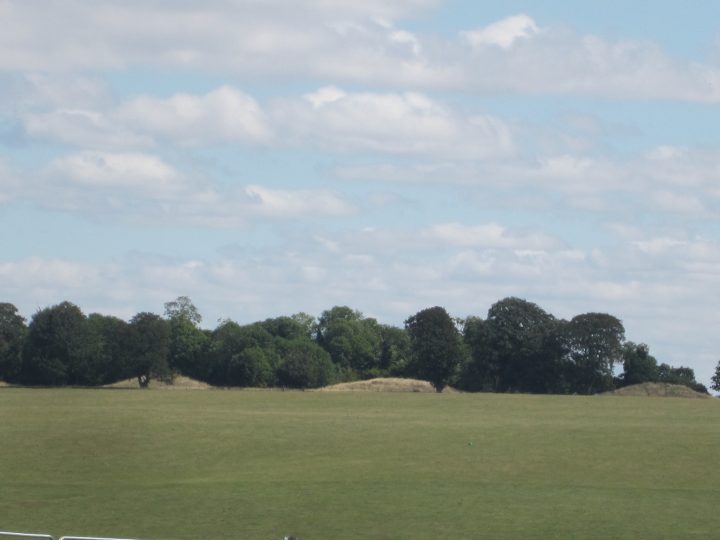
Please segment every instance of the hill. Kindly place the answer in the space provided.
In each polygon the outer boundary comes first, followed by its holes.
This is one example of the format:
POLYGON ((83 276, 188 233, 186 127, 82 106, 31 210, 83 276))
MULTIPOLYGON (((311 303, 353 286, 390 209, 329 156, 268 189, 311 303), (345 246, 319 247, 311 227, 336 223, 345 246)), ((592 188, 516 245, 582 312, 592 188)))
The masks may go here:
MULTIPOLYGON (((376 378, 374 379, 350 382, 337 384, 318 389, 318 391, 325 392, 402 392, 425 393, 436 393, 435 389, 429 382, 415 379, 395 378, 376 378)), ((458 392, 454 388, 446 387, 442 392, 458 392)))
POLYGON ((695 391, 688 387, 683 385, 664 383, 652 383, 648 382, 624 387, 617 390, 603 393, 599 395, 610 395, 640 397, 644 396, 651 397, 669 397, 692 398, 710 398, 710 395, 695 391))
MULTIPOLYGON (((206 383, 183 376, 176 376, 171 384, 158 380, 152 379, 149 384, 149 388, 154 389, 179 390, 188 389, 193 390, 213 388, 206 383)), ((104 388, 139 389, 140 387, 136 377, 124 380, 104 386, 104 388)))

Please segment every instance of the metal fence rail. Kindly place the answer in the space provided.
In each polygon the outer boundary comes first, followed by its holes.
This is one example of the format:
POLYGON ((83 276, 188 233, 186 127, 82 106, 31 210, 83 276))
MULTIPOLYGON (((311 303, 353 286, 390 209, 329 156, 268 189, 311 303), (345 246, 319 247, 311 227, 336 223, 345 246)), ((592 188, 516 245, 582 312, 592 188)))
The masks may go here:
MULTIPOLYGON (((41 540, 54 540, 54 536, 47 534, 40 534, 28 533, 12 532, 0 531, 0 537, 27 538, 41 540)), ((133 539, 125 539, 102 537, 92 537, 70 536, 63 536, 58 540, 135 540, 133 539)))
POLYGON ((47 534, 38 534, 26 533, 10 532, 0 531, 0 537, 6 536, 12 537, 27 538, 31 538, 47 540, 54 540, 52 536, 47 534))

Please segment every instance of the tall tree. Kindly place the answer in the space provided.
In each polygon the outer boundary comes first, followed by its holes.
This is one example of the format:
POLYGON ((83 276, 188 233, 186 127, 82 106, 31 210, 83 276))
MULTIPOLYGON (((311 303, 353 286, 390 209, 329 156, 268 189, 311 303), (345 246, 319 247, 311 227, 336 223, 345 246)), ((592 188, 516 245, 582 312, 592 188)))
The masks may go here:
POLYGON ((712 383, 711 388, 717 391, 720 391, 720 361, 719 361, 716 367, 714 375, 712 377, 712 383))
POLYGON ((189 297, 185 296, 179 296, 175 300, 164 303, 165 313, 165 317, 170 320, 175 319, 185 319, 197 327, 202 321, 202 317, 198 310, 189 297))
POLYGON ((644 343, 638 344, 628 341, 623 346, 622 352, 623 366, 623 372, 621 376, 622 385, 629 385, 638 384, 646 382, 656 382, 659 377, 659 370, 657 360, 649 352, 648 346, 644 343))
POLYGON ((460 335, 453 320, 444 308, 437 306, 420 311, 406 320, 405 326, 409 336, 412 354, 411 370, 417 376, 432 383, 436 390, 440 393, 450 381, 464 357, 465 352, 460 335))
POLYGON ((141 312, 134 316, 130 322, 128 336, 128 350, 130 359, 129 363, 132 375, 137 378, 139 384, 142 388, 146 388, 152 378, 164 380, 172 380, 172 374, 168 361, 170 330, 168 321, 153 313, 141 312))
POLYGON ((622 322, 614 316, 602 313, 588 313, 574 317, 566 327, 567 342, 569 349, 569 354, 573 367, 573 384, 577 392, 588 394, 611 389, 613 385, 613 371, 614 365, 622 360, 624 333, 624 328, 622 322))
POLYGON ((18 312, 17 308, 13 304, 7 303, 0 303, 0 380, 15 381, 20 373, 22 360, 22 350, 27 331, 25 320, 18 312))
POLYGON ((74 383, 73 378, 77 373, 77 368, 72 368, 81 362, 85 316, 77 306, 69 302, 63 302, 39 311, 34 315, 29 325, 27 338, 23 353, 22 371, 20 377, 22 383, 34 385, 62 385, 74 383))
POLYGON ((540 393, 564 392, 563 373, 564 342, 561 338, 562 323, 534 303, 513 296, 499 301, 492 305, 488 312, 480 342, 487 348, 484 352, 475 352, 475 357, 487 364, 481 369, 492 381, 491 386, 493 390, 504 392, 510 391, 540 393))
POLYGON ((362 313, 345 306, 336 306, 331 309, 324 311, 318 319, 317 330, 317 341, 330 355, 333 362, 347 373, 351 379, 356 376, 365 377, 380 365, 382 339, 380 326, 375 319, 363 317, 362 313))

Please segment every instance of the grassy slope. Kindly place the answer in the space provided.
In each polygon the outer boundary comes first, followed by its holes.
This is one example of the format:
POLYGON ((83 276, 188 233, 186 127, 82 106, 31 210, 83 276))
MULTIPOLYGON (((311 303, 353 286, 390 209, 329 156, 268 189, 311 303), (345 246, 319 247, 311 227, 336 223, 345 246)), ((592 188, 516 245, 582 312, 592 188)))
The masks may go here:
POLYGON ((188 539, 195 538, 269 539, 292 533, 304 538, 669 538, 714 537, 720 530, 720 403, 716 400, 681 400, 445 394, 355 394, 221 391, 189 392, 1 389, 0 398, 0 529, 69 534, 188 539))

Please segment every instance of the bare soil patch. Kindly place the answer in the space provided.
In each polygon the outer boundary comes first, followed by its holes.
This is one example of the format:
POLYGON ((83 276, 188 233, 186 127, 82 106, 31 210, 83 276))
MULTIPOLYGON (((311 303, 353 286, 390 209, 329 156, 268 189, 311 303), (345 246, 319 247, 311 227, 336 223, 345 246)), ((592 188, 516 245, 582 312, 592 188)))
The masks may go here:
POLYGON ((645 396, 650 397, 669 397, 692 398, 710 398, 710 395, 697 392, 686 386, 666 383, 648 383, 650 382, 628 386, 614 391, 606 392, 599 395, 607 395, 626 396, 641 397, 645 396))
MULTIPOLYGON (((373 379, 337 384, 318 389, 318 391, 325 392, 401 392, 432 393, 436 392, 433 386, 429 382, 415 379, 393 378, 377 378, 373 379)), ((459 392, 447 386, 442 392, 459 392)))
MULTIPOLYGON (((206 383, 184 376, 176 376, 171 384, 169 383, 153 379, 150 382, 148 388, 153 389, 176 390, 187 390, 208 389, 212 387, 206 383)), ((129 389, 136 388, 140 388, 139 383, 135 377, 104 386, 106 388, 124 388, 129 389)))

